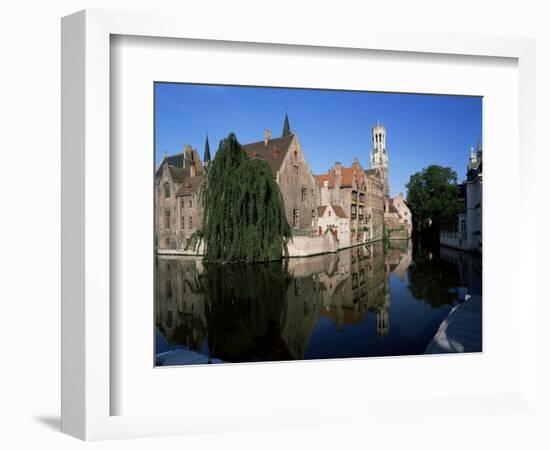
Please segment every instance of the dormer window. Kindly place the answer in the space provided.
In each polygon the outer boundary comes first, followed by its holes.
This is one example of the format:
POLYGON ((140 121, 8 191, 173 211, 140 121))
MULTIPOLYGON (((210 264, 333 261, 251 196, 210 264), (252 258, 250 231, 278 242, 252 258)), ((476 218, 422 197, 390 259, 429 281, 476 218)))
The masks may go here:
POLYGON ((170 198, 171 193, 170 192, 170 186, 168 182, 165 182, 164 187, 165 198, 170 198))

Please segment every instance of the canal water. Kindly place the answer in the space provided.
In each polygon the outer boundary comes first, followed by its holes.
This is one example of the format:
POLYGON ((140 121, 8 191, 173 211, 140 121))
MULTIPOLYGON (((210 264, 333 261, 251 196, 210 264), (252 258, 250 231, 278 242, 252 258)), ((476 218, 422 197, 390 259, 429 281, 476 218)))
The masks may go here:
POLYGON ((206 265, 201 259, 189 257, 156 257, 155 285, 156 364, 160 366, 215 363, 294 360, 422 354, 450 310, 468 294, 481 295, 481 257, 442 247, 433 248, 413 245, 411 241, 395 241, 386 247, 380 242, 315 257, 291 259, 284 263, 244 265, 206 265))

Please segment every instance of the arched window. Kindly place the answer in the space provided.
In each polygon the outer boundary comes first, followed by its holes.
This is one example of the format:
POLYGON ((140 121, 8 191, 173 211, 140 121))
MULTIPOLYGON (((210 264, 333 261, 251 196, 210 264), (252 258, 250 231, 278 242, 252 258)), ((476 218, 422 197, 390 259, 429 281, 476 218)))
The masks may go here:
POLYGON ((169 198, 170 196, 170 186, 168 182, 165 182, 164 187, 165 198, 169 198))

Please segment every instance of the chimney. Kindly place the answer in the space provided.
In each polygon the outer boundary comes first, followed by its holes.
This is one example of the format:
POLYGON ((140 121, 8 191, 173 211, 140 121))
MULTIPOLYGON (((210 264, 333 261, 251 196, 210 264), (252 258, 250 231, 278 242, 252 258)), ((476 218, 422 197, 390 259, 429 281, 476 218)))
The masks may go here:
POLYGON ((264 136, 264 144, 266 147, 268 143, 271 138, 271 131, 269 129, 265 129, 264 136))

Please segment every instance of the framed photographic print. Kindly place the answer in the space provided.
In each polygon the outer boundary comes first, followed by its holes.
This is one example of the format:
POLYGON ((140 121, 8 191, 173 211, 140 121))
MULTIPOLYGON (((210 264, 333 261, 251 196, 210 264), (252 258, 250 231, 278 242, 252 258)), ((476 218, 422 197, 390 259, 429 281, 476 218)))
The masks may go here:
POLYGON ((62 430, 85 440, 319 424, 382 417, 393 420, 396 401, 403 407, 398 414, 424 414, 427 401, 442 415, 492 414, 503 406, 522 413, 535 396, 535 356, 523 343, 536 339, 529 312, 536 307, 536 295, 523 295, 519 309, 519 286, 527 286, 528 271, 520 262, 534 253, 534 239, 515 249, 507 245, 510 229, 501 226, 501 213, 529 216, 529 170, 534 163, 534 43, 528 39, 344 30, 329 37, 317 28, 280 34, 253 27, 225 27, 206 33, 196 22, 182 28, 180 18, 151 14, 86 11, 63 18, 63 403, 62 430), (378 389, 359 389, 366 383, 378 389))

